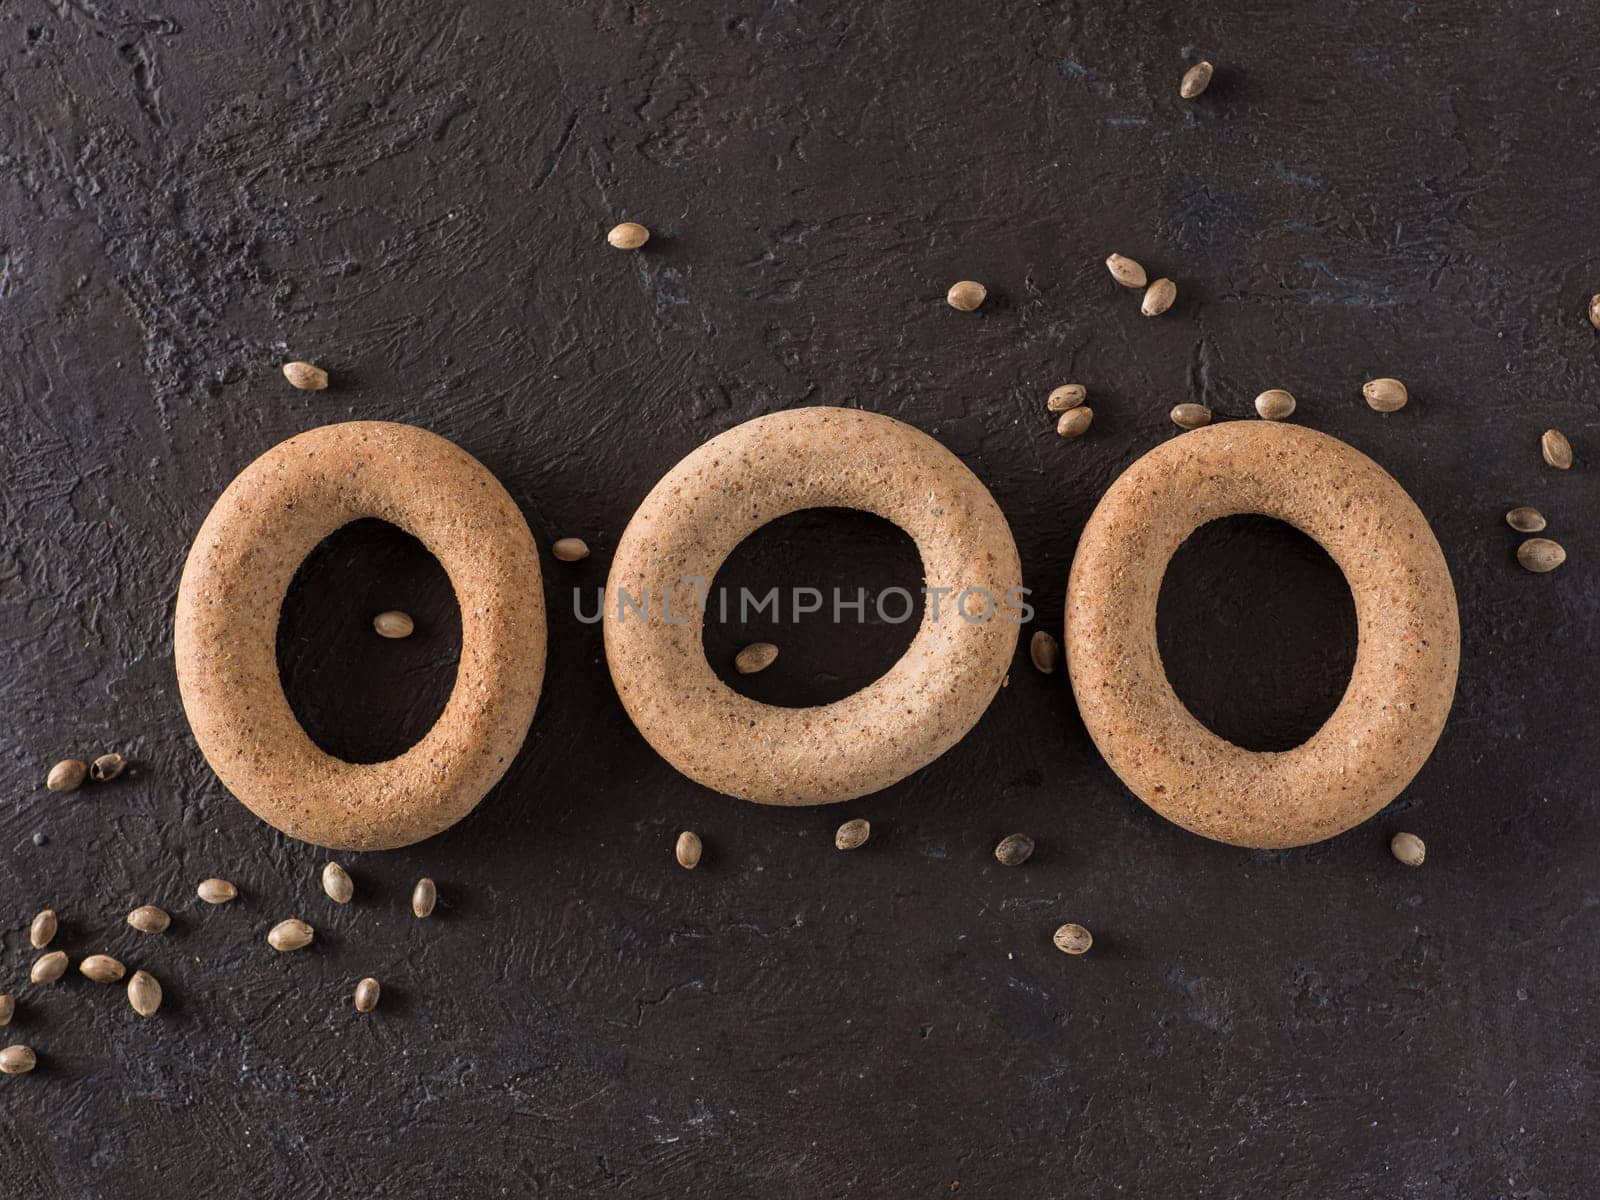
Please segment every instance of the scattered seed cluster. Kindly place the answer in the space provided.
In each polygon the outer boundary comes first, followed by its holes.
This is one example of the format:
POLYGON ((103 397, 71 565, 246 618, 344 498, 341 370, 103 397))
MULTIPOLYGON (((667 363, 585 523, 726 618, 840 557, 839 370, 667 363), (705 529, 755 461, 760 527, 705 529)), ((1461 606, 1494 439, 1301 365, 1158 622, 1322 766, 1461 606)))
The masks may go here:
POLYGON ((87 780, 94 782, 107 782, 120 776, 126 768, 127 760, 119 753, 112 752, 99 755, 90 764, 74 758, 62 760, 53 765, 47 774, 46 787, 51 792, 69 792, 77 789, 87 780))
MULTIPOLYGON (((70 963, 68 952, 61 949, 47 949, 59 934, 60 924, 56 910, 48 908, 37 913, 30 922, 28 934, 30 946, 36 950, 45 950, 31 963, 28 982, 37 987, 53 986, 66 976, 70 963)), ((162 987, 153 975, 139 968, 128 981, 126 994, 130 1005, 140 1017, 151 1017, 161 1007, 162 987)), ((127 975, 127 967, 118 959, 102 952, 84 956, 78 963, 79 974, 98 984, 119 984, 127 975)), ((0 1051, 0 1074, 19 1075, 32 1071, 37 1065, 37 1053, 29 1046, 14 1043, 0 1051)), ((126 919, 130 926, 143 933, 163 933, 170 925, 170 916, 155 905, 142 905, 131 911, 126 919)), ((9 993, 0 995, 0 1028, 9 1025, 16 1011, 16 998, 9 993)))
POLYGON ((1056 420, 1056 433, 1064 437, 1077 437, 1085 432, 1094 418, 1094 411, 1085 404, 1091 393, 1083 384, 1062 384, 1045 397, 1045 411, 1062 414, 1056 420))
MULTIPOLYGON (((1566 561, 1566 551, 1561 544, 1549 537, 1527 537, 1516 548, 1516 559, 1526 571, 1538 574, 1548 573, 1561 566, 1566 561)), ((1535 534, 1544 531, 1547 526, 1546 519, 1540 511, 1530 506, 1516 506, 1505 514, 1506 523, 1514 531, 1521 534, 1535 534)))
MULTIPOLYGON (((1008 868, 1021 866, 1033 856, 1036 846, 1034 839, 1024 833, 1013 833, 1002 838, 992 851, 997 862, 1008 868)), ((839 825, 834 834, 834 844, 837 851, 855 851, 867 845, 872 835, 872 824, 864 818, 854 818, 839 825)), ((678 834, 674 847, 674 856, 678 864, 686 870, 693 870, 701 863, 704 848, 702 838, 696 832, 685 830, 678 834)), ((1093 939, 1088 930, 1078 924, 1068 924, 1056 929, 1053 943, 1068 954, 1079 955, 1087 952, 1093 939)))
MULTIPOLYGON (((161 1006, 164 992, 158 978, 142 968, 130 973, 123 961, 104 953, 92 953, 79 960, 78 971, 84 978, 99 984, 119 984, 126 978, 126 997, 131 1008, 143 1019, 156 1015, 161 1006)), ((33 960, 28 979, 34 986, 50 986, 64 979, 71 963, 65 949, 47 949, 59 934, 60 924, 56 910, 47 908, 37 913, 29 923, 28 938, 33 949, 46 951, 33 960)), ((269 947, 283 954, 310 947, 316 935, 313 926, 297 917, 276 922, 265 936, 269 947)), ((144 935, 159 935, 168 932, 173 921, 166 910, 152 903, 134 907, 126 916, 127 925, 144 935)), ((323 891, 334 903, 349 904, 355 893, 355 883, 341 864, 329 861, 320 875, 323 891)), ((29 1046, 17 1044, 0 1049, 0 1074, 19 1075, 32 1071, 38 1064, 36 1052, 29 1046)), ((213 877, 203 880, 195 889, 199 899, 211 905, 227 904, 238 897, 238 889, 228 880, 213 877)), ((429 877, 417 881, 410 900, 414 917, 427 918, 434 912, 438 896, 436 885, 429 877)), ((375 1010, 380 996, 379 980, 366 976, 354 987, 353 1002, 357 1012, 365 1014, 375 1010)), ((8 993, 0 995, 0 1028, 9 1025, 16 1011, 16 997, 8 993)))

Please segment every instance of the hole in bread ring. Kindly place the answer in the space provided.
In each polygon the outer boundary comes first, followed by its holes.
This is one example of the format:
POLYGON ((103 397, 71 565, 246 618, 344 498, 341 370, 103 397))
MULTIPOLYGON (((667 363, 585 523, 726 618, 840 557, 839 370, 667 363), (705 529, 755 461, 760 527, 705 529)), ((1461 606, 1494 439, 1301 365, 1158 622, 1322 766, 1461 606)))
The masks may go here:
POLYGON ((648 742, 683 774, 719 792, 770 805, 807 805, 846 800, 886 788, 933 761, 972 728, 1001 686, 1015 650, 1021 598, 1020 564, 1009 527, 989 492, 958 458, 929 436, 893 418, 854 410, 816 406, 774 414, 739 425, 699 447, 674 467, 645 498, 619 542, 607 583, 604 613, 607 660, 623 706, 648 742), (835 703, 801 708, 771 706, 741 695, 718 679, 703 654, 701 597, 729 553, 756 529, 793 511, 827 507, 857 508, 889 520, 910 535, 923 561, 925 588, 949 588, 941 605, 925 604, 916 634, 901 660, 876 681, 835 703), (985 593, 997 603, 985 620, 962 618, 955 601, 970 588, 964 609, 976 619, 985 593))
POLYGON ((807 509, 770 521, 740 542, 719 568, 707 597, 702 648, 714 672, 732 689, 752 699, 783 707, 819 706, 841 700, 875 681, 903 657, 917 631, 924 607, 920 591, 924 568, 914 543, 899 526, 856 508, 807 509), (776 588, 780 597, 792 597, 803 587, 815 587, 830 601, 835 594, 852 605, 836 615, 826 601, 813 611, 794 612, 795 605, 755 607, 776 588), (744 647, 764 643, 780 648, 775 661, 755 673, 741 673, 737 662, 744 647))
POLYGON ((1357 647, 1355 604, 1343 573, 1317 542, 1289 524, 1258 514, 1240 514, 1201 525, 1178 546, 1163 575, 1157 613, 1157 642, 1170 683, 1185 707, 1214 733, 1249 751, 1285 751, 1304 743, 1331 717, 1347 689, 1357 647))
POLYGON ((259 817, 291 836, 331 848, 366 850, 405 846, 440 832, 467 814, 501 777, 526 736, 541 687, 545 653, 545 616, 536 549, 522 513, 492 474, 471 456, 444 438, 411 426, 382 422, 352 422, 321 427, 287 440, 260 456, 225 489, 195 538, 180 583, 175 620, 175 657, 182 701, 201 752, 226 787, 259 817), (399 757, 371 764, 350 764, 326 753, 309 738, 289 707, 278 672, 275 643, 284 596, 299 566, 322 539, 351 521, 372 516, 417 536, 448 574, 461 612, 461 648, 455 684, 441 716, 425 736, 399 757))
POLYGON ((283 600, 276 642, 279 677, 293 714, 317 746, 336 758, 356 764, 388 761, 415 745, 439 719, 456 681, 460 638, 460 612, 450 580, 436 558, 411 534, 386 522, 366 517, 341 527, 317 545, 296 572, 283 600), (413 636, 395 640, 377 633, 375 615, 398 609, 413 623, 413 636))
POLYGON ((1206 837, 1246 847, 1290 847, 1324 840, 1352 827, 1387 805, 1410 782, 1432 751, 1452 704, 1459 659, 1459 624, 1453 585, 1442 553, 1426 520, 1403 488, 1370 459, 1332 437, 1293 425, 1231 421, 1186 433, 1149 452, 1127 469, 1100 501, 1082 535, 1072 567, 1066 600, 1065 643, 1073 687, 1086 728, 1109 765, 1137 796, 1168 819, 1206 837), (1317 541, 1345 574, 1355 605, 1359 641, 1349 684, 1335 712, 1306 743, 1282 752, 1249 752, 1210 732, 1179 700, 1166 675, 1157 646, 1156 613, 1162 577, 1175 549, 1202 523, 1241 513, 1260 513, 1291 524, 1317 541))

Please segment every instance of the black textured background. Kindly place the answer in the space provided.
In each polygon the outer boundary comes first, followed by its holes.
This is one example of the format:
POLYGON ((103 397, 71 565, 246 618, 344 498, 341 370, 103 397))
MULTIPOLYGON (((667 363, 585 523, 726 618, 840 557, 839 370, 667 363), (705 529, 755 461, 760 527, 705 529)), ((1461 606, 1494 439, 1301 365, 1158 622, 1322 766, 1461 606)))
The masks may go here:
MULTIPOLYGON (((20 1196, 835 1195, 1576 1197, 1595 1193, 1600 1100, 1596 696, 1597 335, 1582 313, 1600 282, 1597 10, 1584 4, 1207 3, 295 4, 9 0, 0 7, 0 348, 4 751, 0 766, 1 974, 40 1069, 0 1083, 7 1193, 20 1196), (571 587, 599 587, 620 530, 653 481, 693 445, 749 417, 805 402, 862 405, 935 434, 987 482, 1010 518, 1043 622, 1055 629, 1075 537, 1103 488, 1138 454, 1174 433, 1166 409, 1188 399, 1241 419, 1268 385, 1299 396, 1297 419, 1348 440, 1391 470, 1433 521, 1458 582, 1465 641, 1457 708, 1434 757, 1393 809, 1328 845, 1258 854, 1204 842, 1159 820, 1119 787, 1085 737, 1064 681, 1019 665, 979 728, 942 760, 887 793, 827 810, 770 811, 696 789, 648 750, 615 702, 596 629, 572 618, 571 587), (551 665, 532 735, 504 781, 469 819, 422 847, 347 858, 359 899, 338 911, 315 886, 325 854, 277 835, 222 792, 190 741, 173 678, 170 612, 186 546, 218 492, 252 457, 293 432, 354 416, 413 421, 458 441, 504 480, 541 541, 581 534, 597 552, 575 568, 546 560, 551 665), (168 1002, 149 1022, 85 979, 28 987, 26 919, 52 904, 73 957, 105 949, 160 976, 168 1002), (1571 559, 1550 577, 1520 571, 1502 512, 1537 504, 1571 559), (53 759, 112 747, 137 763, 124 780, 59 797, 41 787, 53 759), (1100 264, 1115 249, 1180 282, 1175 310, 1147 321, 1100 264), (1065 380, 1088 385, 1097 420, 1081 443, 1058 441, 1042 399, 1065 380), (1384 418, 1360 402, 1360 383, 1385 373, 1411 385, 1411 407, 1384 418), (291 913, 318 926, 314 949, 280 957, 262 934, 291 913), (328 367, 329 392, 291 392, 276 371, 291 356, 328 367), (136 902, 168 905, 173 932, 143 939, 121 923, 136 902), (1012 829, 1040 839, 1026 868, 999 868, 990 848, 1012 829), (1537 438, 1553 424, 1575 441, 1571 473, 1542 466, 1537 438), (1429 864, 1409 872, 1385 849, 1399 827, 1427 838, 1429 864), (414 922, 404 897, 424 872, 440 881, 439 917, 414 922), (623 217, 655 231, 644 253, 619 255, 602 238, 623 217), (1095 930, 1095 951, 1073 961, 1049 944, 1065 919, 1095 930), (979 314, 955 314, 941 298, 963 276, 992 289, 979 314), (1220 68, 1200 102, 1179 101, 1178 77, 1202 55, 1220 68), (238 881, 241 901, 209 910, 192 887, 213 872, 238 881), (875 823, 867 849, 836 854, 832 829, 857 814, 875 823), (670 859, 679 828, 705 836, 707 861, 690 875, 670 859), (376 1015, 352 1013, 352 983, 371 972, 386 989, 376 1015)), ((1163 642, 1182 693, 1219 728, 1265 745, 1305 735, 1339 695, 1353 640, 1344 585, 1299 535, 1244 518, 1181 553, 1163 607, 1163 642)), ((315 554, 290 598, 280 646, 291 698, 324 744, 354 755, 389 753, 425 728, 451 683, 455 619, 446 581, 414 542, 362 525, 315 554), (366 621, 391 605, 419 614, 413 643, 378 643, 366 621)), ((727 571, 767 580, 833 571, 871 586, 916 581, 915 551, 867 518, 821 512, 753 537, 727 571)), ((790 629, 765 695, 793 703, 849 689, 893 660, 897 630, 790 629)), ((716 654, 765 630, 712 630, 716 654)))

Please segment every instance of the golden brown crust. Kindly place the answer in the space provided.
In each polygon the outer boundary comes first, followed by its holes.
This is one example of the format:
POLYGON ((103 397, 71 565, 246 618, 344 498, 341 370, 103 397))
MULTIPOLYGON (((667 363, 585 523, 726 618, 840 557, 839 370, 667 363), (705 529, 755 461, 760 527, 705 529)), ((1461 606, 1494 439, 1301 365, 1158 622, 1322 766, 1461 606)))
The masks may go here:
POLYGON ((1126 470, 1098 504, 1079 543, 1068 587, 1065 628, 1069 671, 1084 723, 1107 762, 1136 795, 1169 819, 1201 835, 1245 847, 1287 847, 1319 841, 1348 829, 1383 808, 1411 781, 1435 745, 1452 703, 1459 658, 1459 627, 1454 591, 1446 563, 1426 520, 1400 485, 1368 458, 1336 439, 1299 426, 1260 422, 1231 422, 1186 433, 1149 452, 1126 470), (1337 709, 1312 739, 1285 753, 1249 752, 1224 740, 1196 721, 1171 689, 1156 645, 1156 609, 1162 577, 1177 545, 1204 522, 1249 511, 1289 522, 1319 542, 1344 572, 1355 601, 1360 641, 1349 687, 1337 709))
MULTIPOLYGON (((955 744, 976 722, 1002 684, 1016 643, 1015 605, 1022 572, 1005 517, 980 481, 936 440, 892 418, 854 410, 818 407, 787 411, 749 421, 703 444, 674 467, 645 498, 619 543, 608 581, 604 615, 607 658, 622 703, 648 742, 684 774, 717 791, 766 804, 801 805, 840 801, 883 789, 921 768, 955 744), (980 588, 1013 606, 980 625, 954 615, 948 598, 935 622, 930 601, 910 649, 882 678, 837 703, 805 709, 765 705, 732 691, 715 676, 704 656, 699 598, 729 553, 756 529, 790 512, 827 505, 872 512, 904 528, 918 546, 928 587, 980 588), (649 591, 648 617, 623 604, 623 590, 636 601, 649 591), (676 624, 663 619, 661 596, 670 596, 669 612, 676 624)), ((972 596, 968 611, 980 611, 979 597, 972 596)))
POLYGON ((504 772, 527 734, 541 686, 545 652, 545 617, 536 549, 522 513, 490 472, 458 446, 425 430, 387 422, 351 422, 317 428, 281 443, 250 464, 224 491, 198 533, 182 574, 175 618, 176 663, 182 699, 198 744, 222 782, 254 813, 291 836, 332 848, 365 850, 405 846, 445 829, 469 812, 504 772), (279 679, 275 646, 282 601, 296 569, 319 541, 350 520, 380 518, 411 532, 435 555, 452 582, 461 610, 462 645, 455 686, 436 725, 406 753, 380 764, 351 764, 330 756, 311 741, 289 707, 279 679))

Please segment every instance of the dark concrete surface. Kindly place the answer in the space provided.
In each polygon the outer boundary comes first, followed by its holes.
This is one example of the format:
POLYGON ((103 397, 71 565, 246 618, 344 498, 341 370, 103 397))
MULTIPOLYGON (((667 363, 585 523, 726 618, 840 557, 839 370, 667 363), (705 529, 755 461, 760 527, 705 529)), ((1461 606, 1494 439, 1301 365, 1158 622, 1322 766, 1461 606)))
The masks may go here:
MULTIPOLYGON (((1600 338, 1583 313, 1600 280, 1599 12, 1582 4, 1194 3, 348 4, 9 0, 0 7, 0 625, 6 734, 0 759, 0 970, 40 1069, 0 1083, 8 1196, 678 1196, 1583 1197, 1600 1177, 1600 887, 1595 735, 1600 338), (1156 818, 1117 784, 1083 733, 1064 680, 1019 665, 979 727, 946 757, 887 793, 827 810, 769 811, 692 787, 644 745, 614 699, 597 630, 572 616, 572 588, 595 589, 633 507, 679 455, 745 418, 804 403, 852 404, 901 417, 943 440, 990 486, 1011 520, 1043 623, 1055 629, 1077 532, 1110 480, 1173 430, 1166 409, 1188 399, 1237 419, 1265 386, 1293 390, 1302 422, 1350 441, 1394 473, 1433 521, 1459 587, 1465 646, 1456 711, 1431 762, 1391 810, 1327 845, 1255 854, 1201 841, 1156 818), (219 787, 191 741, 174 686, 170 613, 187 544, 217 494, 252 457, 293 432, 354 416, 412 421, 458 441, 504 480, 541 540, 583 535, 595 556, 546 568, 551 667, 531 737, 504 781, 467 821, 423 846, 346 859, 359 896, 337 910, 315 886, 325 854, 261 825, 219 787), (160 976, 168 1002, 149 1022, 85 979, 30 988, 26 920, 53 904, 72 957, 107 950, 160 976), (1542 508, 1571 559, 1544 578, 1519 570, 1502 513, 1517 502, 1542 508), (1175 310, 1147 321, 1100 264, 1115 249, 1180 282, 1175 310), (41 787, 53 759, 114 748, 135 760, 125 779, 60 797, 41 787), (1068 379, 1088 385, 1097 420, 1081 443, 1058 441, 1042 399, 1068 379), (1360 402, 1363 380, 1399 375, 1415 400, 1387 418, 1360 402), (318 926, 313 949, 280 957, 262 935, 291 913, 318 926), (309 357, 334 373, 327 393, 291 392, 276 368, 309 357), (121 918, 141 901, 172 909, 171 933, 141 938, 121 918), (1013 829, 1040 840, 1027 867, 1001 869, 990 848, 1013 829), (656 231, 639 255, 608 250, 604 230, 631 217, 656 231), (1572 472, 1544 467, 1537 439, 1551 425, 1574 440, 1572 472), (975 316, 946 308, 944 289, 970 276, 993 295, 975 316), (413 921, 405 896, 420 874, 440 881, 440 915, 413 921), (1066 919, 1096 932, 1091 955, 1068 960, 1049 941, 1066 919), (1428 840, 1428 865, 1408 871, 1385 848, 1401 827, 1428 840), (1199 56, 1219 65, 1211 91, 1185 105, 1177 80, 1199 56), (209 910, 192 893, 210 873, 238 881, 240 902, 209 910), (868 848, 836 854, 831 831, 854 815, 875 823, 868 848), (702 833, 707 860, 691 875, 670 858, 678 829, 702 833), (379 1012, 357 1017, 348 996, 362 974, 383 979, 379 1012)), ((1216 726, 1253 745, 1292 743, 1338 700, 1353 643, 1347 592, 1318 550, 1291 532, 1246 519, 1203 534, 1172 569, 1161 632, 1181 693, 1216 726)), ((313 555, 288 601, 280 646, 290 697, 324 745, 355 757, 389 754, 425 729, 451 684, 456 620, 446 580, 415 542, 361 525, 313 555), (387 606, 418 613, 413 643, 378 643, 366 622, 387 606)), ((819 512, 751 538, 727 575, 916 583, 916 552, 868 518, 819 512)), ((714 653, 771 633, 785 653, 755 693, 793 704, 846 692, 893 661, 901 629, 712 629, 714 653)))

